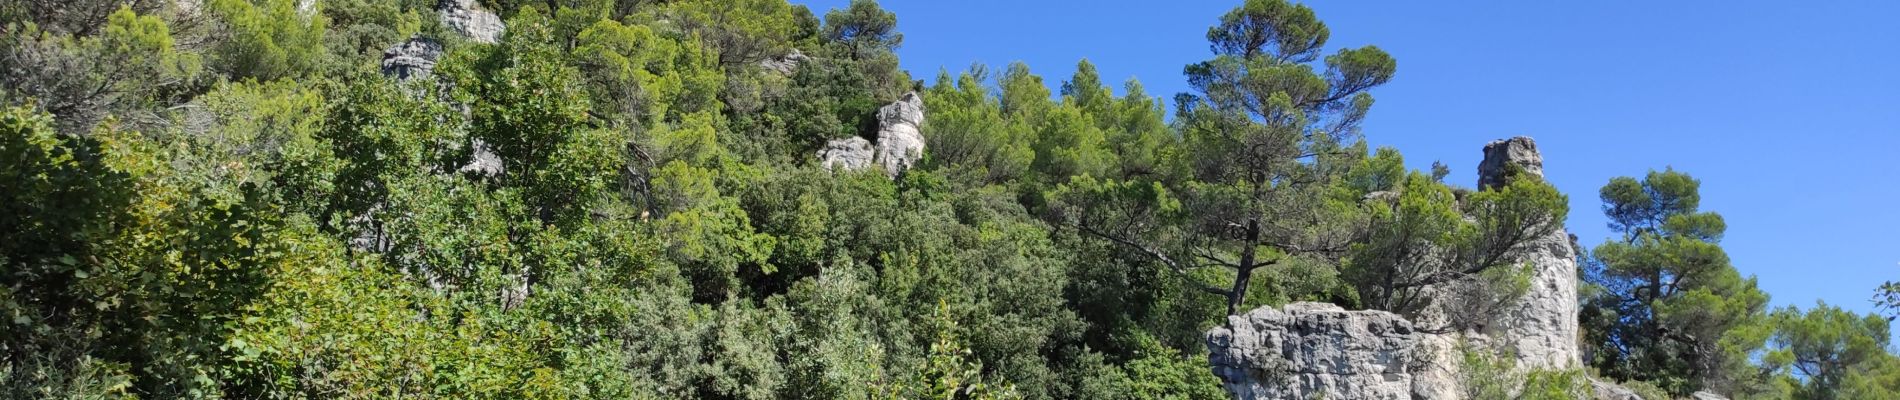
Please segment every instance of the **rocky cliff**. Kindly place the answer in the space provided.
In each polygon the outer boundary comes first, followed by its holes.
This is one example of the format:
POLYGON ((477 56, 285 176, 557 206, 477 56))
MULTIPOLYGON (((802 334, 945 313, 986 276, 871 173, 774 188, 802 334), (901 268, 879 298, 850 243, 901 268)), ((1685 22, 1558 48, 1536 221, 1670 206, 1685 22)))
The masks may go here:
POLYGON ((1422 334, 1414 329, 1411 322, 1395 314, 1382 311, 1347 311, 1336 305, 1324 303, 1292 303, 1280 309, 1263 307, 1241 315, 1229 316, 1226 324, 1209 332, 1210 360, 1214 371, 1230 394, 1242 399, 1412 399, 1416 381, 1412 372, 1420 368, 1426 354, 1420 347, 1422 334))
MULTIPOLYGON (((1520 247, 1517 261, 1532 264, 1531 286, 1527 293, 1472 331, 1435 333, 1420 331, 1406 318, 1383 311, 1346 311, 1330 304, 1294 303, 1281 309, 1263 308, 1229 318, 1226 325, 1211 330, 1207 336, 1212 368, 1230 393, 1241 399, 1306 399, 1320 396, 1329 399, 1463 399, 1463 391, 1459 386, 1461 346, 1475 345, 1515 356, 1518 368, 1567 369, 1581 366, 1577 341, 1577 255, 1567 234, 1560 229, 1520 247)), ((1479 172, 1480 188, 1501 186, 1508 174, 1542 175, 1543 163, 1534 141, 1524 136, 1487 143, 1479 172)), ((1421 318, 1434 318, 1429 310, 1421 318)))
MULTIPOLYGON (((1515 354, 1521 367, 1549 369, 1567 369, 1581 366, 1578 342, 1577 253, 1568 234, 1560 229, 1529 242, 1517 260, 1532 265, 1531 287, 1524 297, 1493 318, 1482 333, 1488 336, 1508 353, 1515 354)), ((1520 173, 1543 178, 1543 160, 1532 138, 1522 136, 1491 142, 1484 147, 1484 158, 1479 167, 1479 184, 1481 188, 1491 188, 1502 185, 1507 174, 1520 173)))

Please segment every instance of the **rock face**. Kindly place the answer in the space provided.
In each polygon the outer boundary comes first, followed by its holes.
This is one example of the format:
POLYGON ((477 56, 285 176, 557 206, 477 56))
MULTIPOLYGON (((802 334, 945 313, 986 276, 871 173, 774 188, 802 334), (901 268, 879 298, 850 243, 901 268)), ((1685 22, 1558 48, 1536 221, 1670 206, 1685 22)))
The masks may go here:
POLYGON ((794 48, 786 55, 765 60, 758 63, 762 68, 783 75, 789 75, 795 72, 798 66, 811 59, 798 50, 794 48))
POLYGON ((504 29, 504 25, 498 16, 491 12, 480 9, 474 0, 440 0, 437 6, 439 16, 444 24, 475 42, 492 44, 497 43, 504 29))
POLYGON ((916 92, 905 94, 900 100, 881 108, 878 113, 879 132, 875 143, 856 137, 832 140, 818 153, 820 163, 828 169, 841 168, 847 171, 854 171, 875 165, 882 168, 887 176, 894 178, 915 164, 922 156, 925 146, 925 141, 920 129, 924 121, 925 112, 922 100, 916 92))
POLYGON ((859 137, 851 137, 853 138, 833 140, 828 143, 826 147, 818 152, 821 165, 830 170, 840 169, 850 171, 863 169, 871 165, 875 153, 871 143, 866 139, 859 137))
MULTIPOLYGON (((1532 264, 1531 288, 1525 295, 1488 324, 1486 334, 1517 356, 1520 367, 1548 369, 1574 368, 1581 365, 1578 345, 1577 254, 1566 232, 1558 229, 1527 244, 1517 261, 1532 264)), ((1521 136, 1492 142, 1484 147, 1484 161, 1480 164, 1479 187, 1489 188, 1501 185, 1513 165, 1520 173, 1543 177, 1543 162, 1533 139, 1521 136)))
POLYGON ((1543 161, 1534 141, 1530 137, 1519 136, 1511 138, 1493 141, 1484 146, 1484 158, 1479 167, 1479 185, 1481 189, 1495 187, 1501 185, 1511 166, 1519 167, 1522 172, 1543 177, 1543 161))
POLYGON ((922 157, 925 146, 925 142, 920 129, 924 121, 925 112, 923 102, 917 93, 913 92, 905 95, 896 102, 881 108, 878 113, 879 128, 877 145, 876 163, 883 167, 888 175, 894 177, 911 166, 922 157))
POLYGON ((1594 398, 1598 400, 1645 400, 1638 394, 1631 390, 1616 384, 1591 378, 1591 383, 1594 394, 1594 398))
POLYGON ((444 50, 440 42, 424 37, 415 37, 391 47, 384 52, 383 57, 381 71, 385 76, 389 76, 402 81, 428 77, 444 50))
MULTIPOLYGON (((1322 395, 1327 399, 1462 399, 1460 345, 1480 346, 1515 355, 1519 369, 1570 369, 1581 365, 1578 347, 1576 252, 1567 234, 1559 229, 1523 245, 1516 261, 1532 264, 1532 286, 1524 296, 1482 322, 1482 330, 1440 333, 1422 332, 1404 317, 1381 311, 1346 311, 1326 303, 1296 303, 1279 310, 1264 307, 1240 316, 1230 316, 1225 326, 1210 330, 1207 336, 1212 367, 1226 389, 1239 399, 1306 399, 1322 395)), ((1494 188, 1502 184, 1511 172, 1542 177, 1542 159, 1530 137, 1516 137, 1487 144, 1479 173, 1479 187, 1494 188)), ((1635 394, 1613 384, 1592 382, 1598 398, 1624 400, 1635 394)), ((1420 319, 1429 325, 1446 315, 1443 309, 1423 311, 1420 319)), ((1393 194, 1377 193, 1367 196, 1366 201, 1382 201, 1393 194)))
POLYGON ((1293 303, 1279 310, 1263 306, 1244 315, 1229 316, 1226 326, 1216 328, 1208 333, 1213 370, 1228 391, 1241 399, 1306 399, 1323 397, 1327 399, 1412 399, 1414 381, 1409 371, 1418 360, 1417 346, 1420 335, 1406 319, 1381 311, 1346 311, 1335 305, 1323 303, 1293 303))
POLYGON ((1691 395, 1691 400, 1730 400, 1727 398, 1717 394, 1705 391, 1698 391, 1691 395))

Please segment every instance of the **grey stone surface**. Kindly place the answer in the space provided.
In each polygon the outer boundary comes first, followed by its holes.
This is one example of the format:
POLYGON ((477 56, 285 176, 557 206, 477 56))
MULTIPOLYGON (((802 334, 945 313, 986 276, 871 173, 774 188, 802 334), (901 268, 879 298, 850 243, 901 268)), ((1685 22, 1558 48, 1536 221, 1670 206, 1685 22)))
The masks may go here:
POLYGON ((831 140, 826 146, 818 152, 819 163, 828 170, 857 171, 871 166, 875 152, 870 141, 860 137, 850 137, 852 138, 831 140))
POLYGON ((1691 395, 1691 400, 1728 400, 1728 398, 1711 392, 1703 391, 1698 391, 1691 395))
MULTIPOLYGON (((1448 310, 1431 308, 1417 316, 1422 325, 1383 311, 1345 311, 1336 306, 1322 303, 1295 303, 1282 310, 1263 308, 1241 315, 1228 317, 1227 325, 1210 330, 1208 337, 1211 367, 1230 393, 1241 399, 1304 399, 1323 394, 1328 399, 1461 399, 1461 344, 1515 355, 1518 369, 1570 369, 1582 366, 1577 343, 1577 269, 1574 242, 1561 228, 1520 247, 1516 261, 1532 264, 1532 285, 1526 295, 1487 318, 1474 330, 1441 333, 1417 331, 1421 327, 1441 327, 1448 310)), ((1512 164, 1524 173, 1542 177, 1542 158, 1531 138, 1521 137, 1493 142, 1485 147, 1486 158, 1480 169, 1480 186, 1495 187, 1512 164)), ((1634 393, 1613 384, 1592 381, 1598 399, 1635 400, 1634 393)), ((1366 196, 1365 201, 1390 201, 1391 194, 1377 193, 1366 196)))
MULTIPOLYGON (((1486 326, 1486 333, 1507 350, 1516 354, 1520 367, 1550 369, 1574 368, 1582 365, 1577 344, 1578 330, 1577 269, 1576 252, 1567 233, 1560 228, 1542 237, 1535 238, 1522 249, 1516 261, 1532 264, 1532 285, 1524 297, 1508 307, 1486 326)), ((1516 166, 1521 172, 1541 178, 1543 174, 1543 159, 1532 138, 1520 136, 1491 142, 1484 147, 1485 157, 1479 168, 1480 187, 1494 187, 1502 183, 1509 166, 1516 166)))
POLYGON ((1507 166, 1516 166, 1523 172, 1543 177, 1543 160, 1532 138, 1521 136, 1511 138, 1496 140, 1483 147, 1484 158, 1479 167, 1479 189, 1495 187, 1504 183, 1503 179, 1509 170, 1507 166))
POLYGON ((444 50, 440 42, 424 37, 415 37, 391 47, 384 52, 380 71, 385 75, 400 80, 408 80, 428 77, 444 50))
POLYGON ((786 55, 765 60, 760 62, 760 66, 769 71, 784 75, 789 75, 795 72, 798 66, 810 60, 810 58, 797 49, 793 49, 786 55))
POLYGON ((498 42, 504 28, 503 23, 497 15, 491 12, 481 9, 474 0, 438 0, 437 11, 441 20, 446 26, 476 42, 493 44, 498 42))
POLYGON ((490 146, 480 139, 473 139, 469 163, 459 168, 457 172, 468 172, 488 176, 498 176, 505 172, 504 161, 493 150, 490 146))
POLYGON ((1228 392, 1241 399, 1305 399, 1323 397, 1329 399, 1413 399, 1413 377, 1408 371, 1418 359, 1419 334, 1406 319, 1384 311, 1346 311, 1335 305, 1323 303, 1292 303, 1280 309, 1263 307, 1242 315, 1229 316, 1226 326, 1214 328, 1207 335, 1212 367, 1228 392))
POLYGON ((1641 396, 1631 390, 1611 382, 1595 379, 1590 380, 1594 394, 1595 400, 1644 400, 1641 396))
POLYGON ((922 157, 925 146, 925 141, 920 129, 924 121, 925 111, 923 102, 917 93, 911 91, 897 101, 880 109, 878 113, 879 129, 876 149, 875 162, 884 169, 887 175, 894 177, 912 166, 922 157))

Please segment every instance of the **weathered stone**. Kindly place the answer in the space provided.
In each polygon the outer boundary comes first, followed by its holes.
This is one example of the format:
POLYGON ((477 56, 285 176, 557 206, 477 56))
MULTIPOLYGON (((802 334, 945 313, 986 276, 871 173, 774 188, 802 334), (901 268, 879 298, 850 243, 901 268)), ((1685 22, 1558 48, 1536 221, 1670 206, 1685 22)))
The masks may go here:
POLYGON ((1516 354, 1519 366, 1524 368, 1557 369, 1575 368, 1582 364, 1577 343, 1579 331, 1578 322, 1577 277, 1576 253, 1566 233, 1558 230, 1529 242, 1526 249, 1516 260, 1531 265, 1531 286, 1524 296, 1498 314, 1487 327, 1486 333, 1512 353, 1516 354))
POLYGON ((414 37, 408 40, 391 47, 384 52, 381 66, 381 70, 384 75, 400 80, 407 80, 428 77, 444 50, 443 46, 437 41, 423 37, 414 37))
MULTIPOLYGON (((1507 350, 1517 355, 1519 366, 1524 368, 1561 369, 1578 367, 1582 364, 1578 347, 1577 254, 1568 234, 1560 228, 1525 244, 1515 262, 1531 264, 1531 287, 1523 297, 1497 315, 1486 327, 1485 332, 1507 350)), ((1543 159, 1532 138, 1520 136, 1491 142, 1484 147, 1484 160, 1479 166, 1480 187, 1494 187, 1503 184, 1505 178, 1514 168, 1517 172, 1543 178, 1543 159)))
POLYGON ((481 43, 497 43, 504 29, 504 25, 498 16, 491 12, 480 9, 474 0, 439 0, 437 7, 437 11, 443 24, 473 41, 481 43))
MULTIPOLYGON (((1417 315, 1420 326, 1396 315, 1379 311, 1346 311, 1328 304, 1295 303, 1284 310, 1262 308, 1240 316, 1230 316, 1226 325, 1208 332, 1211 365, 1230 393, 1241 399, 1287 398, 1302 399, 1324 393, 1326 399, 1461 399, 1464 395, 1460 379, 1464 345, 1516 356, 1517 369, 1572 369, 1582 365, 1577 344, 1577 269, 1574 242, 1561 228, 1522 245, 1514 261, 1531 264, 1531 287, 1524 296, 1491 314, 1481 315, 1472 330, 1437 333, 1415 331, 1421 327, 1437 329, 1446 325, 1452 302, 1440 302, 1417 315)), ((1485 161, 1480 168, 1480 186, 1497 187, 1511 170, 1542 177, 1542 159, 1531 138, 1519 137, 1487 144, 1485 161)), ((1604 397, 1634 393, 1610 383, 1592 382, 1599 398, 1624 400, 1630 397, 1604 397)), ((1369 193, 1362 201, 1393 201, 1394 193, 1369 193)), ((1435 288, 1431 295, 1446 296, 1458 287, 1435 288)))
POLYGON ((845 139, 830 140, 826 146, 818 152, 818 157, 822 166, 828 170, 857 171, 871 166, 875 152, 870 141, 860 137, 853 137, 845 139))
POLYGON ((781 56, 761 61, 760 66, 765 69, 783 75, 789 75, 795 72, 798 66, 811 59, 797 49, 792 49, 788 54, 781 56))
POLYGON ((1362 197, 1361 201, 1366 202, 1393 203, 1399 199, 1400 195, 1397 191, 1374 191, 1368 193, 1362 197))
POLYGON ((465 172, 488 176, 498 176, 505 172, 504 162, 493 150, 490 146, 480 139, 473 139, 471 145, 469 163, 459 168, 457 172, 465 172))
POLYGON ((1592 378, 1590 381, 1594 394, 1595 400, 1645 400, 1637 393, 1629 389, 1616 384, 1615 383, 1592 378))
POLYGON ((917 93, 911 91, 897 101, 880 109, 878 113, 879 129, 876 147, 875 162, 884 168, 887 175, 894 177, 915 164, 922 156, 925 146, 925 141, 920 129, 924 121, 925 113, 923 102, 917 93))
POLYGON ((1519 136, 1508 139, 1501 139, 1489 143, 1483 147, 1484 158, 1479 167, 1479 189, 1498 187, 1502 185, 1514 165, 1520 172, 1543 177, 1543 161, 1534 141, 1530 137, 1519 136))
POLYGON ((1703 391, 1698 391, 1691 395, 1691 400, 1729 400, 1728 398, 1711 392, 1703 391))
POLYGON ((1416 348, 1420 336, 1408 321, 1394 314, 1382 311, 1346 311, 1335 305, 1323 303, 1292 303, 1278 310, 1265 306, 1243 315, 1228 316, 1227 325, 1210 330, 1207 336, 1213 370, 1228 391, 1240 399, 1306 399, 1321 396, 1328 399, 1412 399, 1413 379, 1408 370, 1417 359, 1416 348))

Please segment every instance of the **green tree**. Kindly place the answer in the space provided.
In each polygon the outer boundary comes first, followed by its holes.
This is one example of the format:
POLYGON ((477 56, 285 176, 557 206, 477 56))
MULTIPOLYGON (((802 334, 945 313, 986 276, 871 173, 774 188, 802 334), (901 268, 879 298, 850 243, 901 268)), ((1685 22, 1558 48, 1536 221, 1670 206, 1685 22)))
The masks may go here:
POLYGON ((862 59, 890 53, 900 46, 903 40, 903 35, 896 31, 897 20, 895 14, 882 9, 875 0, 853 0, 846 9, 828 11, 824 17, 825 23, 820 34, 827 41, 843 46, 848 50, 843 53, 854 59, 862 59))
POLYGON ((1756 287, 1754 278, 1740 276, 1719 244, 1726 227, 1718 213, 1699 211, 1699 181, 1679 171, 1652 171, 1643 179, 1617 177, 1600 190, 1605 214, 1621 237, 1601 244, 1591 253, 1584 276, 1594 288, 1581 314, 1594 365, 1607 376, 1622 380, 1646 380, 1680 396, 1701 389, 1726 391, 1737 385, 1750 353, 1760 348, 1767 333, 1764 325, 1768 296, 1756 287))
POLYGON ((113 116, 128 127, 140 128, 164 125, 169 114, 162 109, 181 101, 166 96, 167 92, 183 90, 191 86, 199 72, 199 57, 195 54, 178 50, 169 26, 157 16, 137 14, 131 7, 120 7, 105 18, 95 35, 84 36, 47 30, 31 23, 15 22, 0 33, 0 67, 12 72, 0 77, 0 100, 13 105, 30 104, 57 117, 54 123, 63 133, 76 134, 88 133, 109 116, 113 116))
POLYGON ((1769 342, 1771 350, 1761 360, 1770 370, 1789 369, 1800 381, 1791 398, 1819 400, 1859 398, 1848 393, 1848 382, 1890 364, 1881 361, 1895 357, 1887 352, 1890 335, 1887 319, 1872 315, 1858 315, 1824 303, 1817 303, 1815 307, 1805 311, 1790 307, 1775 310, 1770 316, 1775 330, 1769 342))
POLYGON ((211 66, 217 71, 235 80, 250 79, 267 80, 298 77, 319 71, 328 60, 328 51, 323 41, 329 21, 322 13, 300 14, 296 0, 212 0, 205 4, 220 25, 220 36, 210 54, 211 66))

